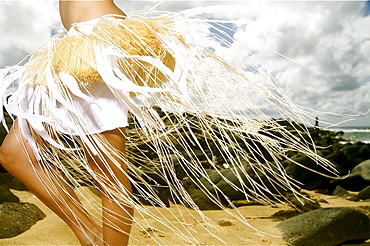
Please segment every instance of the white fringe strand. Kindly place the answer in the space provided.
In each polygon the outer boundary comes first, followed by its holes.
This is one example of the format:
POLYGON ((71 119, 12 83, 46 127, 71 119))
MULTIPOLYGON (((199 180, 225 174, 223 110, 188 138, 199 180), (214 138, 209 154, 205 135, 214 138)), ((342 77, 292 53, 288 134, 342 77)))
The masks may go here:
MULTIPOLYGON (((269 203, 278 201, 285 202, 284 192, 290 192, 304 201, 298 191, 297 183, 288 176, 280 160, 289 159, 287 152, 292 150, 304 153, 328 171, 328 176, 337 174, 332 164, 317 154, 313 142, 302 137, 308 130, 293 121, 305 122, 305 112, 290 100, 252 54, 235 42, 212 33, 211 28, 218 28, 205 19, 192 15, 188 12, 152 14, 147 16, 138 14, 127 16, 125 20, 107 16, 88 22, 76 23, 66 35, 57 35, 46 42, 33 53, 29 63, 0 70, 2 104, 10 115, 18 118, 19 127, 31 146, 37 159, 49 170, 55 166, 72 187, 93 185, 122 207, 135 208, 135 218, 129 218, 139 228, 155 228, 155 224, 164 226, 191 244, 199 244, 196 233, 182 214, 186 212, 203 225, 205 230, 217 237, 207 226, 213 223, 205 216, 183 185, 187 182, 206 195, 211 203, 248 225, 247 221, 232 204, 229 196, 216 185, 222 181, 230 187, 230 192, 242 193, 245 199, 269 203), (83 111, 77 109, 73 96, 98 106, 96 98, 88 92, 95 83, 104 83, 122 108, 127 108, 132 118, 124 133, 127 143, 126 153, 121 153, 110 146, 89 124, 83 111), (295 135, 262 112, 259 106, 267 104, 289 122, 299 135, 295 135), (109 177, 101 177, 87 162, 82 145, 100 159, 109 177), (107 159, 127 175, 135 191, 134 195, 121 184, 115 173, 107 163, 107 159), (173 210, 168 210, 168 216, 161 213, 169 205, 160 198, 160 190, 168 192, 173 210), (127 164, 128 173, 119 166, 122 161, 127 164), (11 86, 18 87, 9 98, 11 86), (143 219, 147 223, 137 223, 136 216, 143 219), (79 66, 84 69, 79 76, 79 68, 74 66, 79 66), (229 54, 222 52, 227 45, 229 54), (122 36, 117 36, 117 30, 121 30, 122 36), (231 182, 230 173, 236 178, 231 182)), ((153 241, 159 244, 169 244, 153 232, 153 241)), ((49 176, 52 181, 58 173, 50 172, 49 176)), ((88 193, 82 193, 87 199, 91 199, 88 193)))

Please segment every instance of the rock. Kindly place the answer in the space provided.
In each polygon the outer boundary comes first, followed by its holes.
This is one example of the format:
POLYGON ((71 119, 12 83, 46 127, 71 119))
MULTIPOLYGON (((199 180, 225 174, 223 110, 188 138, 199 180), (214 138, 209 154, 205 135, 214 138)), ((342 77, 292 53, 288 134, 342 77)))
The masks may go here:
MULTIPOLYGON (((2 124, 0 124, 0 146, 7 134, 7 131, 6 130, 2 124)), ((4 113, 4 118, 8 127, 8 129, 10 129, 13 123, 13 121, 7 113, 4 113)))
POLYGON ((352 194, 350 193, 346 190, 340 186, 337 186, 333 192, 332 195, 341 198, 351 201, 359 201, 359 196, 356 194, 352 194))
POLYGON ((336 187, 332 194, 334 196, 340 197, 342 198, 348 195, 349 193, 348 191, 340 186, 336 186, 336 187))
POLYGON ((343 145, 339 143, 335 143, 334 145, 333 143, 333 152, 325 156, 326 159, 335 164, 337 168, 341 175, 347 175, 352 168, 353 170, 354 165, 353 164, 348 162, 347 158, 344 153, 339 151, 340 149, 343 145))
POLYGON ((234 200, 236 201, 232 201, 231 203, 233 207, 249 206, 258 205, 266 205, 262 203, 257 201, 249 200, 234 200))
POLYGON ((238 168, 228 168, 217 171, 211 169, 207 171, 208 177, 203 177, 199 178, 199 186, 204 187, 211 193, 220 198, 225 204, 229 204, 231 201, 248 199, 248 200, 262 201, 252 192, 259 188, 260 192, 264 189, 270 191, 263 194, 265 198, 271 199, 269 200, 284 199, 282 196, 287 192, 280 187, 273 184, 277 181, 275 176, 267 173, 262 173, 257 170, 252 169, 249 164, 243 164, 242 169, 238 168), (251 182, 252 179, 255 183, 251 182), (248 179, 246 176, 247 173, 248 179), (257 186, 261 187, 256 188, 257 186))
POLYGON ((366 180, 363 179, 360 175, 356 176, 355 175, 353 176, 350 175, 350 176, 342 180, 334 181, 335 183, 336 184, 350 191, 360 191, 370 185, 370 182, 366 180))
POLYGON ((354 165, 354 166, 370 158, 370 149, 369 145, 359 142, 358 142, 351 145, 348 145, 339 150, 344 153, 344 154, 347 158, 348 162, 354 165))
POLYGON ((313 172, 294 163, 295 162, 299 163, 304 166, 322 173, 333 175, 328 173, 325 169, 321 167, 313 160, 307 156, 301 153, 298 153, 290 158, 293 160, 286 160, 282 162, 282 163, 286 170, 287 174, 295 180, 303 184, 301 188, 309 190, 319 189, 327 186, 330 181, 330 179, 318 174, 313 172))
POLYGON ((19 198, 12 193, 7 185, 0 185, 0 203, 5 202, 18 202, 20 201, 19 198))
POLYGON ((249 202, 241 204, 233 203, 233 201, 246 200, 256 202, 259 204, 267 204, 267 198, 269 201, 286 200, 287 191, 279 186, 273 184, 278 182, 273 174, 263 173, 252 169, 249 164, 243 164, 242 167, 235 167, 218 170, 210 169, 206 169, 206 173, 198 179, 184 179, 183 181, 184 187, 198 206, 202 209, 219 209, 219 207, 209 203, 214 203, 207 197, 211 196, 216 197, 223 206, 232 206, 231 204, 238 206, 246 205, 250 205, 249 202), (264 199, 254 193, 257 188, 262 192, 258 194, 263 196, 264 199), (263 195, 262 193, 263 189, 267 191, 263 195))
POLYGON ((218 225, 223 226, 232 226, 233 224, 233 223, 227 220, 220 220, 222 221, 218 221, 218 225))
MULTIPOLYGON (((0 126, 0 146, 8 133, 7 131, 1 123, 0 126)), ((13 123, 13 119, 6 113, 4 113, 4 118, 8 127, 8 129, 10 129, 13 123)), ((0 164, 0 173, 7 172, 0 164)))
POLYGON ((343 175, 347 175, 349 171, 353 169, 357 165, 362 162, 370 158, 370 145, 360 142, 358 142, 353 144, 351 143, 342 144, 338 143, 333 144, 333 152, 325 157, 338 165, 338 169, 343 175))
POLYGON ((366 160, 355 166, 348 177, 342 180, 339 180, 335 183, 346 189, 352 191, 359 191, 365 188, 370 185, 370 160, 366 160))
POLYGON ((0 204, 0 238, 10 238, 18 235, 26 231, 32 227, 37 221, 43 219, 45 215, 36 205, 28 203, 5 202, 0 204))
POLYGON ((317 209, 321 207, 321 205, 317 202, 309 199, 308 195, 305 195, 308 197, 300 197, 299 199, 293 194, 288 194, 290 193, 286 194, 286 198, 289 202, 291 206, 292 206, 301 213, 302 213, 317 209))
POLYGON ((331 195, 333 193, 328 190, 330 189, 317 189, 313 191, 316 193, 327 195, 331 195))
MULTIPOLYGON (((222 209, 218 206, 212 201, 211 201, 205 193, 205 192, 199 189, 195 188, 191 189, 188 189, 187 191, 194 202, 198 207, 201 210, 219 210, 222 209)), ((184 204, 188 207, 190 207, 189 204, 184 204)))
POLYGON ((285 220, 296 216, 300 214, 296 209, 288 209, 286 210, 280 210, 272 215, 271 218, 274 220, 285 220))
POLYGON ((7 172, 4 167, 0 164, 0 173, 6 173, 7 172))
POLYGON ((327 200, 323 199, 318 199, 316 202, 320 204, 321 203, 329 204, 329 202, 327 200))
POLYGON ((356 202, 360 200, 357 194, 355 194, 349 193, 351 194, 347 195, 344 199, 351 201, 352 201, 356 202))
POLYGON ((6 185, 11 189, 24 191, 22 190, 28 190, 28 188, 16 178, 11 175, 12 174, 6 173, 1 173, 0 171, 0 185, 6 185))
POLYGON ((363 189, 359 192, 358 197, 359 199, 364 200, 370 199, 370 186, 367 186, 367 187, 363 189))
POLYGON ((355 207, 352 208, 358 211, 361 212, 370 218, 370 206, 357 206, 355 207))
POLYGON ((365 180, 370 182, 370 159, 365 161, 364 161, 359 164, 354 168, 348 178, 356 176, 360 176, 365 180))
POLYGON ((279 211, 275 213, 270 217, 277 220, 284 220, 298 215, 302 213, 303 213, 317 209, 318 209, 322 206, 316 201, 312 200, 310 200, 308 194, 301 193, 303 194, 301 195, 305 195, 305 197, 300 197, 299 199, 293 194, 288 194, 290 193, 286 194, 286 198, 287 200, 294 209, 282 210, 279 211))
POLYGON ((165 207, 170 207, 170 198, 172 201, 172 198, 169 190, 167 187, 161 188, 163 187, 152 187, 155 191, 156 197, 154 198, 147 198, 147 194, 151 194, 149 193, 153 191, 148 190, 148 188, 144 186, 139 187, 133 186, 132 189, 133 193, 139 200, 142 205, 156 206, 165 207))
POLYGON ((341 207, 336 208, 323 208, 308 212, 283 221, 276 226, 283 234, 283 239, 291 245, 300 246, 310 246, 314 245, 323 246, 333 246, 345 243, 354 243, 363 242, 370 238, 370 219, 364 214, 354 209, 341 207))
MULTIPOLYGON (((198 208, 202 210, 220 210, 221 208, 215 204, 215 202, 210 200, 206 193, 210 191, 207 190, 203 191, 191 180, 190 179, 186 179, 182 181, 184 186, 184 187, 198 208)), ((180 202, 180 203, 185 202, 185 204, 184 205, 191 208, 192 206, 193 205, 187 203, 186 199, 181 201, 180 202)), ((224 202, 219 201, 222 206, 226 205, 222 203, 224 202)))

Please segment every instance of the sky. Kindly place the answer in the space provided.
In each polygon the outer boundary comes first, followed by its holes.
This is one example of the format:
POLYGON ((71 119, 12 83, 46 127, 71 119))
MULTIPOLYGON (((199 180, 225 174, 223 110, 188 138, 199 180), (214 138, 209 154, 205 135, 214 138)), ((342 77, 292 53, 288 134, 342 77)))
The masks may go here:
MULTIPOLYGON (((370 1, 220 1, 153 1, 115 0, 116 4, 128 13, 139 10, 147 10, 154 7, 158 10, 170 11, 174 12, 196 7, 202 10, 201 6, 211 10, 204 17, 216 20, 231 22, 226 26, 234 30, 231 34, 235 41, 241 44, 258 58, 295 103, 309 109, 312 115, 319 117, 323 121, 335 124, 358 126, 370 126, 370 116, 368 112, 370 108, 370 1)), ((0 0, 0 67, 16 64, 53 33, 62 29, 58 12, 57 1, 21 0, 0 0)))

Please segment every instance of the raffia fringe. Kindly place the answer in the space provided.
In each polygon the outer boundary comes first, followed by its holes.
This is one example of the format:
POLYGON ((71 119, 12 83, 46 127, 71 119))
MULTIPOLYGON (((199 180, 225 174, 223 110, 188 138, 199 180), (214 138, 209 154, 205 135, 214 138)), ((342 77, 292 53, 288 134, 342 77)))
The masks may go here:
MULTIPOLYGON (((52 39, 51 44, 40 47, 32 56, 26 67, 24 75, 29 78, 29 84, 33 87, 40 85, 46 86, 46 72, 49 68, 55 78, 58 78, 58 74, 62 72, 72 75, 76 79, 80 85, 88 86, 95 82, 104 82, 96 68, 96 62, 95 47, 108 46, 113 46, 123 53, 129 55, 150 56, 161 60, 164 65, 173 70, 175 66, 175 60, 159 38, 158 34, 163 34, 170 35, 177 38, 179 42, 183 42, 183 37, 174 30, 171 22, 163 18, 147 18, 142 20, 132 19, 127 19, 115 22, 100 20, 91 33, 87 35, 57 36, 52 39)), ((166 76, 155 67, 143 61, 139 61, 131 59, 121 58, 118 62, 120 70, 140 86, 159 87, 162 83, 166 81, 166 76)), ((77 24, 74 28, 79 28, 77 24)))

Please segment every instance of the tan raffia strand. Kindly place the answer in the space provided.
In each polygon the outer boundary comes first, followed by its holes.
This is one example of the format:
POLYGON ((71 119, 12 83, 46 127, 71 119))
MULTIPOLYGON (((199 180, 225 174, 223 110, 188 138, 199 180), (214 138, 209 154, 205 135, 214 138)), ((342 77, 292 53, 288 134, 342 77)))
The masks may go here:
MULTIPOLYGON (((28 141, 50 180, 57 179, 60 172, 67 183, 88 201, 92 210, 100 211, 101 207, 84 187, 93 185, 99 192, 108 196, 124 209, 129 206, 135 208, 135 217, 131 219, 135 229, 141 230, 152 229, 148 236, 157 244, 201 244, 197 235, 207 232, 225 243, 217 234, 217 227, 201 210, 185 188, 183 183, 188 182, 208 197, 209 201, 245 225, 250 224, 237 208, 233 206, 228 196, 216 184, 221 181, 228 185, 231 191, 243 194, 245 199, 265 203, 286 202, 283 192, 292 192, 303 204, 306 200, 298 191, 298 184, 287 175, 280 161, 289 158, 288 151, 296 151, 306 155, 327 171, 324 175, 338 175, 332 163, 318 155, 313 141, 305 135, 308 131, 304 124, 300 125, 294 121, 306 123, 307 116, 304 110, 292 102, 254 56, 238 43, 212 33, 210 29, 222 31, 211 21, 182 13, 144 13, 133 14, 123 20, 107 16, 100 18, 89 31, 85 31, 87 23, 76 23, 68 33, 55 36, 43 44, 34 52, 26 65, 9 68, 3 72, 3 91, 19 78, 18 89, 7 102, 3 97, 2 102, 10 113, 18 116, 19 126, 28 141), (84 115, 75 109, 72 94, 93 102, 94 98, 85 91, 95 83, 105 83, 123 107, 127 107, 130 113, 130 124, 123 133, 126 138, 126 153, 121 153, 111 147, 100 133, 91 135, 91 127, 84 119, 84 115), (107 160, 120 168, 120 161, 124 162, 128 169, 127 177, 136 191, 132 195, 119 181, 107 160), (108 177, 102 176, 88 164, 82 146, 98 157, 100 164, 96 167, 105 169, 108 177), (294 132, 276 122, 263 112, 259 106, 266 106, 286 120, 294 132), (179 242, 167 242, 158 228, 177 234, 179 242), (171 202, 171 209, 167 208, 159 193, 160 188, 168 191, 171 202), (53 126, 56 122, 64 125, 67 133, 58 132, 53 126), (61 104, 66 111, 69 118, 61 118, 58 109, 61 104), (194 228, 194 222, 202 227, 199 234, 194 228), (236 181, 232 182, 225 172, 235 176, 236 181), (177 177, 182 172, 186 174, 186 178, 177 177), (226 46, 228 52, 221 53, 226 46)), ((57 187, 49 192, 58 190, 62 205, 69 206, 62 189, 57 187)), ((140 238, 132 237, 131 244, 143 243, 140 238)), ((101 223, 101 218, 96 211, 92 216, 101 223)), ((115 219, 124 219, 120 214, 114 214, 115 219)))
MULTIPOLYGON (((43 59, 52 59, 51 63, 56 74, 63 72, 70 74, 82 85, 88 86, 95 82, 101 82, 103 81, 96 68, 95 46, 113 46, 129 55, 148 56, 155 57, 160 60, 169 68, 173 70, 175 65, 174 57, 162 46, 162 42, 158 39, 158 34, 170 34, 181 40, 181 35, 169 28, 161 29, 155 22, 166 22, 166 18, 158 18, 147 22, 135 20, 125 20, 120 23, 113 23, 109 21, 102 21, 98 23, 91 34, 78 36, 62 36, 54 41, 57 43, 49 47, 42 47, 40 52, 36 52, 31 58, 26 68, 25 76, 34 77, 30 82, 31 86, 41 85, 45 85, 44 77, 46 67, 40 68, 39 65, 44 64, 43 59), (34 76, 33 71, 40 71, 42 76, 34 76)), ((141 86, 158 87, 166 80, 166 76, 154 66, 144 62, 138 62, 123 58, 119 59, 120 69, 125 72, 130 71, 137 84, 141 86)), ((164 25, 171 27, 171 23, 167 21, 164 25)))

